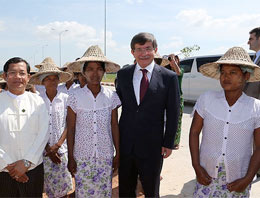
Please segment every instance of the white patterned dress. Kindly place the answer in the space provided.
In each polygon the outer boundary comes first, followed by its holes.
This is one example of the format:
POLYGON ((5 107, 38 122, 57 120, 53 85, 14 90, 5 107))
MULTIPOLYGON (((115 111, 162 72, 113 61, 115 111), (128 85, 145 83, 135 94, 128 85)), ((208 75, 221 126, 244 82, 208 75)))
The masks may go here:
POLYGON ((102 86, 100 91, 96 98, 95 98, 90 90, 85 85, 82 89, 78 89, 70 93, 68 101, 68 106, 73 110, 76 115, 75 143, 74 146, 74 155, 77 165, 77 171, 75 175, 76 187, 75 191, 76 193, 76 197, 96 197, 100 198, 105 197, 111 197, 112 193, 112 163, 114 151, 111 127, 111 120, 112 110, 118 107, 121 103, 116 92, 102 86))
MULTIPOLYGON (((47 156, 43 158, 44 170, 44 189, 48 197, 62 197, 64 196, 73 189, 72 177, 70 173, 67 168, 68 159, 67 154, 67 145, 66 140, 59 149, 58 152, 61 158, 61 163, 57 164, 53 163, 49 157, 47 156)), ((49 116, 50 116, 48 132, 50 135, 48 142, 51 147, 58 142, 66 126, 67 104, 68 95, 59 91, 51 103, 45 92, 40 95, 44 101, 48 110, 49 116)))

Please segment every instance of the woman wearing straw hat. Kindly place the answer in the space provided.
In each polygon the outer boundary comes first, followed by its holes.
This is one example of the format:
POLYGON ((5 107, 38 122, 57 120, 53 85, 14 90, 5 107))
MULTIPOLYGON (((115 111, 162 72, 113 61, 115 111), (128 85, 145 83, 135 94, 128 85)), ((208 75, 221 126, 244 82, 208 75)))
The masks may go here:
POLYGON ((62 68, 58 68, 62 71, 70 73, 73 77, 68 81, 66 83, 62 83, 58 86, 58 90, 64 93, 69 94, 69 92, 73 91, 75 89, 80 87, 80 84, 76 84, 75 81, 76 79, 77 81, 77 76, 79 76, 75 73, 76 72, 67 67, 70 63, 71 62, 67 62, 67 64, 66 62, 62 68))
POLYGON ((46 92, 41 93, 40 95, 43 99, 47 107, 50 118, 49 127, 48 131, 50 135, 50 137, 45 149, 46 150, 43 162, 44 162, 44 186, 46 194, 50 197, 61 197, 65 196, 73 189, 72 178, 70 173, 67 169, 67 164, 68 160, 67 155, 67 146, 65 141, 67 134, 66 122, 67 108, 67 103, 68 95, 64 93, 57 91, 58 84, 67 81, 71 79, 71 74, 66 72, 60 71, 56 65, 51 58, 47 58, 49 59, 40 67, 39 72, 33 75, 30 80, 30 83, 36 85, 44 85, 46 92))
POLYGON ((178 128, 176 132, 174 143, 174 150, 178 150, 179 148, 181 133, 182 118, 184 106, 184 102, 182 88, 182 80, 184 71, 180 66, 180 61, 178 55, 172 54, 161 57, 159 54, 160 53, 156 53, 154 59, 156 63, 168 69, 173 71, 177 74, 178 78, 179 85, 180 99, 180 112, 178 120, 178 128))
POLYGON ((68 101, 68 151, 69 159, 68 168, 72 175, 75 175, 76 187, 75 191, 76 197, 97 197, 99 198, 112 196, 112 171, 117 169, 119 161, 119 133, 117 111, 118 106, 121 105, 119 98, 115 92, 108 88, 101 86, 101 81, 105 71, 117 71, 119 66, 107 59, 103 54, 101 50, 98 46, 90 46, 83 57, 73 63, 75 68, 77 65, 81 67, 82 74, 87 78, 87 85, 70 93, 68 101), (116 153, 115 158, 113 146, 115 147, 116 153))
POLYGON ((194 197, 249 197, 250 184, 259 168, 260 160, 260 101, 248 96, 242 92, 244 86, 247 81, 251 82, 260 80, 260 68, 252 62, 248 54, 243 48, 237 47, 233 47, 226 52, 219 60, 213 63, 204 64, 200 68, 200 72, 204 75, 212 78, 219 79, 221 85, 223 89, 222 91, 210 91, 200 96, 194 108, 195 111, 190 131, 190 150, 192 159, 192 163, 197 177, 197 183, 195 188, 194 197), (202 140, 199 149, 199 135, 202 129, 202 140), (255 140, 256 150, 252 153, 253 140, 255 140))

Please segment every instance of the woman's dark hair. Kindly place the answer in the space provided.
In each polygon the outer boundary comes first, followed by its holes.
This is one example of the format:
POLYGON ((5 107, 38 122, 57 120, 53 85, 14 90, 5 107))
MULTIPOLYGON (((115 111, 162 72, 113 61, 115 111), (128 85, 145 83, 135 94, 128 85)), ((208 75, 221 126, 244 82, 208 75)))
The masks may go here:
POLYGON ((3 84, 0 84, 1 89, 5 89, 7 85, 6 83, 1 83, 3 84))
POLYGON ((83 74, 85 72, 86 68, 88 65, 88 63, 93 62, 100 64, 102 68, 104 71, 105 72, 106 71, 105 68, 105 62, 95 61, 88 61, 90 62, 86 61, 83 66, 83 74))
POLYGON ((145 32, 142 32, 136 35, 132 38, 131 43, 130 45, 132 50, 135 50, 135 44, 138 44, 143 45, 147 42, 152 42, 153 48, 156 49, 157 47, 157 42, 153 34, 145 32))
POLYGON ((19 57, 14 57, 10 59, 4 64, 4 72, 7 73, 9 68, 9 65, 15 63, 24 62, 26 64, 27 68, 27 72, 29 75, 30 71, 30 67, 29 63, 25 60, 19 57))
POLYGON ((159 65, 161 64, 162 60, 161 58, 154 58, 155 63, 159 65))

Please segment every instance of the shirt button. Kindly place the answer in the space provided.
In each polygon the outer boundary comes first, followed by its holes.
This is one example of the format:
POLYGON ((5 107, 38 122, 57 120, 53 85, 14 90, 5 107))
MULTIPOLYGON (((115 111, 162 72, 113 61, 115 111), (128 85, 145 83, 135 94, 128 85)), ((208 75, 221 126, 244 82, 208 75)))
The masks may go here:
POLYGON ((229 122, 226 122, 226 124, 229 124, 229 122))
POLYGON ((227 139, 227 137, 223 138, 226 139, 227 139))

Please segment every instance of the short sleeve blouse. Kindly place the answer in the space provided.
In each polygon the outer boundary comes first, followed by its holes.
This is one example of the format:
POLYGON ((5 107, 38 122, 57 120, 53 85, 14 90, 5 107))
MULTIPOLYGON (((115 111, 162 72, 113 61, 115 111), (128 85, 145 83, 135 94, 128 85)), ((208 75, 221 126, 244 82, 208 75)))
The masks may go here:
POLYGON ((74 145, 74 157, 77 159, 96 156, 100 158, 109 158, 113 157, 114 150, 113 145, 111 126, 111 118, 112 110, 116 108, 121 105, 120 100, 116 92, 102 86, 100 91, 96 98, 95 98, 90 90, 85 86, 82 88, 74 91, 70 93, 68 101, 68 105, 76 114, 75 144, 74 145))
POLYGON ((230 182, 242 177, 247 173, 247 171, 252 153, 253 141, 253 134, 255 129, 260 127, 260 100, 250 97, 243 93, 233 106, 229 106, 225 97, 224 90, 220 91, 210 91, 200 96, 194 108, 203 119, 202 139, 200 147, 200 163, 207 171, 212 178, 217 178, 218 164, 224 159, 227 175, 227 181, 230 182))

